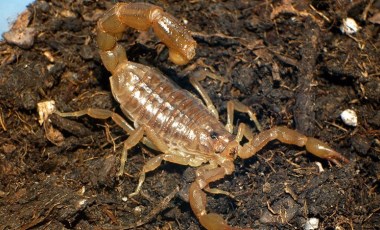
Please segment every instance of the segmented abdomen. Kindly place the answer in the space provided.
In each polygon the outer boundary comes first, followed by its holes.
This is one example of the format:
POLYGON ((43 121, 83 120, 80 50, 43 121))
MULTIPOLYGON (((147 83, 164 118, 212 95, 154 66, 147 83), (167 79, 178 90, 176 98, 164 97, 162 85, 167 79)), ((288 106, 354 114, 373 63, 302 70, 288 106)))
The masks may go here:
POLYGON ((155 133, 171 147, 180 145, 183 146, 188 146, 198 142, 199 137, 197 131, 206 121, 208 125, 224 128, 207 109, 200 100, 186 91, 181 89, 155 69, 136 63, 130 62, 126 62, 119 65, 120 67, 111 78, 111 85, 114 96, 120 104, 123 111, 136 125, 146 125, 154 130, 155 133))

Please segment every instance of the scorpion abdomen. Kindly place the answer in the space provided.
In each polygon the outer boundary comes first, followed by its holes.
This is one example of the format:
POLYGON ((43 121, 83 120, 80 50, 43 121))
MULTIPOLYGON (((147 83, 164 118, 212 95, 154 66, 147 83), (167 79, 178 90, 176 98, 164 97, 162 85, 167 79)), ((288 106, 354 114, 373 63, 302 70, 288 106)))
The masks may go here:
POLYGON ((178 146, 184 147, 195 152, 215 152, 212 141, 206 138, 212 139, 208 133, 227 133, 224 127, 202 103, 200 100, 188 92, 180 88, 171 80, 166 77, 154 68, 128 61, 120 64, 114 75, 110 79, 113 95, 120 104, 122 110, 130 119, 134 121, 136 128, 141 125, 145 125, 152 129, 169 147, 175 148, 178 146), (198 145, 193 144, 198 142, 198 145), (198 139, 203 138, 203 140, 198 139))

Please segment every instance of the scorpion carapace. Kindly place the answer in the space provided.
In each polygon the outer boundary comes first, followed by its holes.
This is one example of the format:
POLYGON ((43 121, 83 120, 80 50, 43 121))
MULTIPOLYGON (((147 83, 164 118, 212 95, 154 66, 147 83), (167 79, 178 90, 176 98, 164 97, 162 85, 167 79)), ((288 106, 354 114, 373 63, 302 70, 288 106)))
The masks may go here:
POLYGON ((129 27, 139 30, 146 30, 152 27, 156 35, 169 49, 169 59, 176 64, 186 64, 194 57, 196 44, 188 30, 171 15, 163 11, 160 7, 145 3, 118 3, 99 20, 97 26, 97 40, 100 51, 100 55, 105 66, 112 74, 110 81, 113 95, 120 105, 123 112, 129 120, 128 122, 119 115, 108 110, 94 109, 86 109, 81 111, 65 113, 56 112, 62 116, 80 116, 86 114, 99 119, 111 118, 128 133, 129 137, 124 143, 118 175, 123 175, 124 167, 127 156, 127 151, 141 141, 146 145, 162 153, 150 159, 144 166, 141 172, 136 190, 130 196, 138 195, 144 181, 146 173, 158 167, 163 160, 183 165, 189 165, 197 168, 195 181, 191 184, 189 191, 189 198, 191 207, 201 224, 207 229, 232 229, 220 215, 206 212, 206 191, 212 193, 229 194, 223 191, 208 187, 210 183, 220 179, 234 171, 234 159, 238 156, 242 158, 249 158, 264 147, 269 142, 276 139, 284 143, 305 147, 310 153, 338 164, 349 162, 346 158, 323 142, 285 127, 273 127, 254 136, 247 125, 239 124, 237 134, 233 135, 233 116, 235 111, 247 113, 260 131, 255 115, 248 107, 237 101, 229 101, 227 105, 227 122, 226 127, 218 121, 218 113, 199 82, 207 76, 221 80, 225 79, 206 71, 200 71, 190 77, 190 81, 201 95, 207 106, 190 93, 180 88, 154 68, 128 61, 124 49, 117 42, 121 37, 124 30, 129 27), (239 145, 244 136, 249 141, 243 145, 239 145))

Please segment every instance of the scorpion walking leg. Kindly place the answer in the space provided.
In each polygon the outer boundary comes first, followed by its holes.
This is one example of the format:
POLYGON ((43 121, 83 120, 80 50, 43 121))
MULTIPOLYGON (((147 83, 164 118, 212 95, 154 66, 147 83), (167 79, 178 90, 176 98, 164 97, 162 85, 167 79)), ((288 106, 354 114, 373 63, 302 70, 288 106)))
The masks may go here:
MULTIPOLYGON (((138 184, 135 191, 133 193, 129 194, 129 197, 131 197, 139 194, 140 191, 143 183, 145 179, 145 174, 150 171, 152 171, 158 167, 161 163, 164 158, 165 154, 164 154, 153 157, 145 163, 141 172, 140 173, 138 184)), ((140 129, 142 129, 145 134, 149 140, 151 140, 153 145, 160 151, 166 153, 164 152, 168 152, 168 148, 164 142, 161 139, 157 138, 157 136, 152 129, 149 128, 145 126, 141 126, 140 129)))
POLYGON ((341 165, 340 161, 344 163, 349 163, 349 160, 334 150, 329 146, 325 143, 317 139, 310 137, 308 137, 294 130, 289 129, 285 127, 275 127, 264 131, 255 136, 252 135, 249 130, 243 127, 241 129, 239 126, 239 132, 236 136, 241 140, 242 136, 246 136, 249 142, 244 145, 240 150, 238 154, 241 158, 245 159, 250 157, 260 150, 271 141, 276 139, 283 143, 295 145, 302 147, 305 146, 306 150, 316 156, 329 160, 337 165, 341 165))
MULTIPOLYGON (((129 137, 124 143, 123 150, 121 155, 121 159, 119 171, 117 175, 119 176, 123 175, 125 163, 127 159, 127 150, 137 144, 132 140, 141 140, 140 135, 141 131, 136 130, 124 119, 118 114, 108 110, 88 108, 83 110, 72 112, 63 112, 55 111, 56 114, 62 117, 77 117, 85 115, 98 119, 106 119, 110 118, 127 133, 128 133, 129 137), (134 137, 138 134, 138 138, 134 137)), ((155 145, 148 139, 142 136, 142 143, 154 149, 156 149, 155 145)))
POLYGON ((138 144, 141 139, 143 139, 144 131, 143 127, 139 127, 131 133, 131 134, 124 142, 124 144, 120 162, 120 167, 117 176, 122 176, 124 171, 125 163, 127 159, 127 151, 133 147, 134 146, 138 144))
MULTIPOLYGON (((153 141, 151 142, 156 146, 158 150, 165 153, 152 158, 144 165, 140 175, 138 184, 136 190, 132 193, 128 195, 131 197, 137 195, 140 191, 143 183, 145 179, 145 175, 146 173, 155 169, 161 164, 162 160, 168 161, 174 163, 184 165, 188 165, 191 161, 196 165, 200 165, 204 161, 202 158, 198 159, 191 159, 191 156, 182 156, 183 154, 176 155, 169 152, 170 151, 164 142, 159 139, 152 129, 147 128, 149 127, 144 127, 145 133, 148 139, 153 141)), ((214 193, 221 193, 229 195, 229 194, 220 190, 215 190, 216 192, 214 193)))
POLYGON ((221 83, 223 83, 227 82, 227 79, 215 74, 205 70, 199 70, 192 74, 189 79, 194 88, 196 89, 204 101, 208 109, 213 113, 215 117, 219 119, 219 115, 209 96, 203 87, 201 86, 200 81, 204 80, 207 76, 213 79, 221 81, 221 83))
POLYGON ((120 115, 111 111, 103 109, 97 109, 90 108, 82 110, 73 112, 63 112, 55 111, 56 114, 62 117, 77 117, 85 115, 98 119, 106 119, 110 118, 119 126, 126 132, 130 135, 134 129, 133 129, 131 125, 124 120, 120 115))
POLYGON ((247 113, 252 121, 255 123, 256 128, 260 131, 262 130, 262 128, 258 121, 256 117, 256 115, 249 107, 245 105, 240 102, 236 101, 229 101, 227 104, 227 121, 226 128, 231 134, 233 131, 233 124, 234 110, 245 113, 247 113))
POLYGON ((106 119, 110 118, 119 126, 126 132, 129 134, 129 138, 124 142, 123 150, 121 155, 121 159, 119 171, 117 175, 119 176, 123 175, 125 163, 127 159, 127 150, 136 145, 143 137, 143 133, 141 129, 134 130, 131 125, 124 120, 120 115, 111 111, 102 109, 95 109, 89 108, 83 110, 72 112, 66 112, 64 113, 57 111, 55 113, 60 116, 65 117, 76 117, 86 115, 90 116, 97 119, 106 119))

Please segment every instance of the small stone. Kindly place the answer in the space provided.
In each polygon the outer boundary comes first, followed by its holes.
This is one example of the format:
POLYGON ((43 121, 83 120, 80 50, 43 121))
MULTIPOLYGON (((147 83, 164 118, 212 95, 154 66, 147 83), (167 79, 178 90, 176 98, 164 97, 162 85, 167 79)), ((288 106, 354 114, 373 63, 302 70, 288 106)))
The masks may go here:
POLYGON ((2 34, 3 37, 7 43, 12 44, 24 49, 28 49, 32 47, 34 43, 34 38, 36 34, 36 30, 34 28, 28 27, 29 28, 11 30, 2 34))
POLYGON ((357 116, 355 111, 350 109, 345 109, 340 115, 341 118, 345 124, 351 126, 356 127, 358 123, 357 116))
POLYGON ((343 19, 343 22, 340 28, 341 32, 347 34, 353 34, 357 32, 360 28, 361 27, 357 25, 356 21, 352 18, 351 18, 347 17, 349 18, 343 19))
POLYGON ((315 218, 311 218, 307 219, 307 220, 304 226, 304 230, 311 230, 318 229, 319 223, 319 219, 315 218))
POLYGON ((45 101, 37 103, 37 108, 39 116, 39 122, 41 126, 48 118, 48 116, 52 114, 56 111, 55 102, 54 100, 48 100, 50 101, 45 101))

